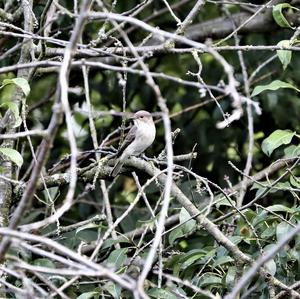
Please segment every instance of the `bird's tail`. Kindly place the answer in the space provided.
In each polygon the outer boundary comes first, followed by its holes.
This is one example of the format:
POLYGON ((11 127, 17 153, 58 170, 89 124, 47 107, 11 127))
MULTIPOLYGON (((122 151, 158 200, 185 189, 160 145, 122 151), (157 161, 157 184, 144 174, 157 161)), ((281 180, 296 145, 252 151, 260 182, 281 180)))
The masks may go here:
POLYGON ((114 177, 118 174, 122 167, 124 163, 124 162, 120 160, 122 159, 119 159, 112 170, 110 174, 111 174, 112 177, 114 177))

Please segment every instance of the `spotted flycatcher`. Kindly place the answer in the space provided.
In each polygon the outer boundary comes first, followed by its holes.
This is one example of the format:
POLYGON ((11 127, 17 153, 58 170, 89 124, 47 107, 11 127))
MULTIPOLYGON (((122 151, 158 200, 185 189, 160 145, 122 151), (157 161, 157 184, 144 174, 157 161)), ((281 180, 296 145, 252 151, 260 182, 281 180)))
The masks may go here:
POLYGON ((153 120, 152 115, 146 111, 142 110, 137 112, 136 112, 132 118, 134 122, 133 126, 128 133, 124 141, 120 147, 116 156, 118 159, 110 175, 114 177, 118 174, 124 163, 130 156, 138 156, 144 152, 153 142, 155 138, 156 133, 156 129, 153 120))

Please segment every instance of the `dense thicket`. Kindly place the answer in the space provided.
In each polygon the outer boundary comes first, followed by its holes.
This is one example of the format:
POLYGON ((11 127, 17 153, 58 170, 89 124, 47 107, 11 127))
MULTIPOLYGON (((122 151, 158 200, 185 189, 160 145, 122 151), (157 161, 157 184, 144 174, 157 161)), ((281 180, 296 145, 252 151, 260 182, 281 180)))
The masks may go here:
POLYGON ((9 0, 0 2, 0 156, 0 260, 0 298, 169 298, 299 298, 299 201, 299 120, 300 114, 299 1, 164 0, 124 1, 9 0), (143 157, 133 157, 126 162, 120 175, 114 178, 109 175, 115 160, 105 158, 117 150, 128 130, 127 117, 139 110, 147 110, 155 116, 157 133, 155 141, 143 157))

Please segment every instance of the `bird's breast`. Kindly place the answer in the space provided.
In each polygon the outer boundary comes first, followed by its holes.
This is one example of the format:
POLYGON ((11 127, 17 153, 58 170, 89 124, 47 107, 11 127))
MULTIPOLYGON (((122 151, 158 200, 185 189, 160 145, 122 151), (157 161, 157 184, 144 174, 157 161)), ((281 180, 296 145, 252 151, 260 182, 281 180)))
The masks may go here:
POLYGON ((134 141, 130 147, 133 155, 138 155, 145 151, 153 142, 155 138, 156 132, 156 130, 154 125, 150 125, 146 124, 148 125, 139 126, 136 132, 136 137, 134 141))
POLYGON ((153 142, 155 138, 156 132, 155 125, 153 124, 145 124, 147 125, 140 126, 137 131, 138 131, 138 138, 143 139, 146 147, 150 146, 153 142))

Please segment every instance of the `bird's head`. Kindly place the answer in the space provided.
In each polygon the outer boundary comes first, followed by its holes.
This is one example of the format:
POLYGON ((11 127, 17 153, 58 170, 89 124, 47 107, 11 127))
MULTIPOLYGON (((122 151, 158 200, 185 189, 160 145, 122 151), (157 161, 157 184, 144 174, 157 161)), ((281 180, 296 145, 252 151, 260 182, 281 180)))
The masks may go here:
POLYGON ((139 110, 141 111, 136 112, 132 118, 131 118, 134 122, 135 125, 139 126, 141 124, 149 124, 153 123, 153 119, 151 114, 148 112, 144 110, 139 110))

